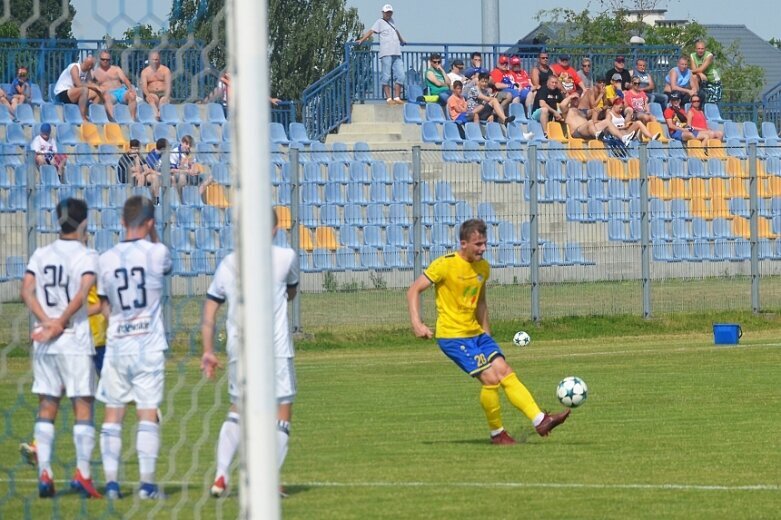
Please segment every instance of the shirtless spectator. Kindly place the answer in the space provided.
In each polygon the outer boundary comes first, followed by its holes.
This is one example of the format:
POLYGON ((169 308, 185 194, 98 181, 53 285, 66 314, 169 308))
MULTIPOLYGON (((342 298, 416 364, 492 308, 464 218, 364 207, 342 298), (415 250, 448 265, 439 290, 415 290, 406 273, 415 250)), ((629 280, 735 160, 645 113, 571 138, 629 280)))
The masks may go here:
POLYGON ((538 91, 547 84, 547 80, 550 75, 552 75, 552 71, 549 65, 549 54, 545 51, 541 51, 538 55, 538 60, 536 65, 532 68, 530 76, 532 87, 531 92, 532 96, 527 96, 527 100, 526 105, 527 109, 527 113, 531 113, 536 97, 538 91))
POLYGON ((605 75, 606 81, 611 81, 615 74, 619 74, 621 77, 621 82, 620 89, 627 89, 630 87, 631 77, 630 73, 626 70, 625 63, 625 57, 620 55, 615 58, 614 67, 608 70, 605 75))
POLYGON ((681 56, 678 60, 677 66, 671 69, 665 79, 666 83, 663 91, 669 95, 674 92, 679 92, 681 103, 685 105, 689 100, 689 98, 698 93, 698 77, 689 69, 687 57, 681 56))
POLYGON ((675 91, 670 94, 670 104, 664 112, 664 115, 668 129, 671 138, 684 142, 694 139, 707 140, 705 133, 701 136, 699 131, 690 126, 688 117, 681 106, 681 92, 675 91))
POLYGON ((83 120, 88 121, 87 107, 89 102, 102 102, 103 98, 102 93, 98 87, 92 83, 93 79, 92 72, 95 64, 95 60, 93 56, 87 56, 81 63, 75 62, 68 65, 60 75, 55 85, 54 89, 55 99, 60 103, 69 104, 78 104, 83 120))
POLYGON ((653 77, 647 70, 647 61, 642 58, 638 58, 635 63, 635 68, 629 73, 633 79, 636 77, 640 79, 640 91, 645 92, 648 97, 649 103, 654 102, 658 103, 663 107, 665 107, 667 103, 667 97, 663 94, 654 93, 656 87, 653 77))
POLYGON ((464 75, 464 64, 463 60, 459 59, 454 59, 451 65, 451 71, 447 75, 451 81, 451 88, 452 90, 452 85, 455 81, 459 81, 463 84, 467 79, 464 75))
POLYGON ((135 121, 137 104, 135 89, 119 66, 113 65, 111 55, 108 51, 101 51, 99 57, 100 63, 93 73, 94 78, 103 93, 104 103, 109 119, 114 120, 114 105, 119 103, 127 104, 130 112, 131 118, 135 121))
POLYGON ((148 66, 142 70, 140 77, 139 85, 143 96, 147 103, 151 105, 155 111, 155 117, 160 120, 160 105, 170 102, 171 88, 171 72, 168 67, 160 63, 160 55, 158 51, 153 51, 149 53, 148 62, 148 66))
POLYGON ((698 79, 698 83, 705 92, 706 97, 705 102, 710 103, 717 103, 721 100, 722 94, 722 84, 719 71, 714 62, 714 55, 710 52, 706 50, 705 43, 702 39, 695 41, 695 52, 690 55, 690 67, 692 72, 698 79))
MULTIPOLYGON (((604 132, 610 133, 609 134, 622 140, 626 146, 633 135, 629 136, 615 127, 610 118, 606 118, 599 121, 591 120, 587 120, 580 109, 575 109, 574 106, 577 99, 575 94, 562 103, 561 108, 564 115, 565 121, 570 131, 570 137, 587 140, 592 139, 599 139, 604 132)), ((604 86, 604 81, 601 77, 596 80, 604 86)))
POLYGON ((551 69, 554 74, 559 77, 559 84, 564 94, 566 95, 572 92, 576 92, 580 93, 583 89, 580 78, 576 70, 570 66, 570 56, 567 54, 563 54, 559 56, 558 63, 551 66, 551 69))
POLYGON ((604 114, 606 105, 605 94, 605 80, 598 76, 593 86, 585 91, 580 97, 577 107, 583 117, 594 122, 604 118, 604 114))
POLYGON ((687 114, 688 125, 699 133, 696 136, 704 141, 710 139, 723 140, 723 132, 716 130, 711 130, 708 126, 706 117, 702 109, 702 101, 698 93, 690 98, 691 106, 687 114))
POLYGON ((587 89, 591 89, 594 85, 594 77, 592 74, 592 61, 588 58, 583 58, 581 61, 581 68, 577 72, 584 90, 584 93, 587 89))
POLYGON ((117 166, 117 172, 118 182, 125 184, 132 182, 136 186, 148 186, 154 201, 157 202, 159 194, 160 180, 160 176, 158 172, 150 167, 141 157, 140 152, 140 142, 136 139, 131 139, 129 143, 129 150, 120 157, 117 166))
POLYGON ((631 89, 626 92, 624 96, 625 110, 625 117, 630 120, 634 119, 646 124, 656 119, 651 115, 649 106, 648 97, 646 93, 640 90, 641 82, 639 77, 632 77, 631 89))

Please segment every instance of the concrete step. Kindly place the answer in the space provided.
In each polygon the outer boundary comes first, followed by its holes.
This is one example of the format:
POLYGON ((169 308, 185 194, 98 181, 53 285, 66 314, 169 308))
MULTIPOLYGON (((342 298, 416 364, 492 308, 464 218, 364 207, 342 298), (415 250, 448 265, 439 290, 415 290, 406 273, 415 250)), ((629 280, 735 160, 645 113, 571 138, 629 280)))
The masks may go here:
POLYGON ((370 122, 390 122, 403 123, 403 105, 390 105, 383 102, 381 103, 369 103, 361 104, 357 103, 352 105, 352 121, 355 123, 370 122))

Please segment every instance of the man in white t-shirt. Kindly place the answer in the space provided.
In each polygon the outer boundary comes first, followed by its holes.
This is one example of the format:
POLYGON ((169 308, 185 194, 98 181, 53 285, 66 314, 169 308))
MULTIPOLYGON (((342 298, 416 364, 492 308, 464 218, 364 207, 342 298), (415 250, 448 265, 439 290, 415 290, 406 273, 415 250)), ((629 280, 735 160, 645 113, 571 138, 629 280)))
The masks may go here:
POLYGON ((100 442, 106 485, 105 493, 108 498, 121 498, 118 477, 122 441, 121 432, 126 404, 135 402, 138 421, 136 447, 138 452, 140 480, 139 499, 161 498, 162 494, 155 481, 155 468, 160 446, 160 438, 158 408, 163 399, 165 352, 168 348, 163 322, 162 301, 165 278, 172 270, 171 256, 167 247, 158 241, 154 217, 154 205, 150 199, 138 195, 128 198, 123 208, 122 221, 125 231, 125 239, 101 255, 99 260, 98 291, 108 323, 105 357, 96 398, 105 403, 105 413, 100 442))
POLYGON ((95 60, 93 56, 87 56, 80 63, 76 62, 70 64, 63 70, 56 83, 54 89, 55 98, 57 102, 65 104, 78 104, 83 120, 88 121, 87 106, 89 102, 102 102, 102 94, 99 88, 93 82, 92 71, 95 64, 95 60))
POLYGON ((356 41, 358 45, 362 44, 374 34, 379 34, 379 57, 381 64, 381 81, 388 104, 404 104, 400 96, 401 87, 405 81, 405 73, 401 55, 401 46, 407 44, 397 29, 393 18, 393 7, 389 4, 385 4, 382 9, 382 15, 362 37, 356 41), (394 90, 391 98, 391 72, 393 76, 394 90))
POLYGON ((87 204, 82 200, 67 198, 57 205, 57 215, 61 230, 59 238, 51 244, 37 249, 30 258, 22 284, 21 297, 37 321, 33 331, 33 392, 39 396, 39 406, 34 431, 39 477, 39 497, 53 497, 55 493, 51 459, 55 433, 54 424, 63 392, 71 399, 74 411, 73 435, 76 454, 76 470, 70 486, 89 497, 101 497, 93 485, 90 473, 90 460, 95 442, 95 432, 93 422, 93 398, 95 391, 96 375, 92 359, 94 351, 85 302, 90 289, 94 285, 98 262, 97 252, 82 245, 87 223, 87 204))
MULTIPOLYGON (((200 366, 208 378, 213 378, 219 364, 214 351, 214 331, 217 312, 221 304, 228 302, 227 330, 228 388, 231 404, 228 417, 222 426, 219 436, 217 454, 217 473, 210 493, 216 497, 224 496, 227 490, 229 468, 238 447, 240 433, 238 403, 239 395, 237 383, 238 371, 237 363, 238 319, 236 315, 238 263, 235 253, 230 253, 220 263, 207 293, 201 328, 204 351, 200 366)), ((277 437, 278 443, 278 468, 282 467, 287 451, 292 413, 292 406, 296 393, 296 378, 293 360, 294 350, 289 330, 287 302, 296 296, 299 279, 299 266, 297 254, 291 249, 272 245, 273 334, 276 373, 275 384, 278 407, 277 437)), ((275 211, 273 217, 273 235, 277 232, 278 221, 275 211)))

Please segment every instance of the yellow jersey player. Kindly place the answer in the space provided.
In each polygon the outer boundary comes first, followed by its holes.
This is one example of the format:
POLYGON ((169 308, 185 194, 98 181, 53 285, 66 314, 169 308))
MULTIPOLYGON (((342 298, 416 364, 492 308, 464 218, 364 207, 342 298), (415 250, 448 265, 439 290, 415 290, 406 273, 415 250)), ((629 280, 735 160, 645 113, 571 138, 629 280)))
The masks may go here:
POLYGON ((437 311, 436 338, 441 350, 464 371, 481 383, 480 403, 485 413, 491 434, 491 443, 500 445, 515 444, 515 440, 504 429, 501 416, 499 388, 503 389, 509 401, 533 422, 537 434, 547 436, 551 430, 565 421, 570 413, 569 409, 554 415, 543 412, 507 362, 499 346, 490 335, 486 289, 486 283, 490 274, 490 266, 483 256, 486 250, 487 232, 485 221, 471 218, 462 224, 459 231, 460 250, 435 259, 408 289, 407 299, 412 327, 416 337, 427 339, 434 337, 434 333, 420 319, 420 295, 431 286, 435 286, 437 311))

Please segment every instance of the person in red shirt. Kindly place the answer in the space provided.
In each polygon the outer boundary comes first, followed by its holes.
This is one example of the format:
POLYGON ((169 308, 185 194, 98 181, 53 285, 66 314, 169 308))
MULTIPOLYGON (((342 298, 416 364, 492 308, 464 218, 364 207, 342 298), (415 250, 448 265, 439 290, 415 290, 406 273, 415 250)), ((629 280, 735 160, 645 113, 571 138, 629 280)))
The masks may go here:
POLYGON ((559 77, 559 82, 563 91, 567 94, 571 92, 580 90, 579 95, 584 89, 580 77, 575 69, 570 66, 570 56, 567 54, 563 54, 559 56, 558 63, 551 66, 551 69, 555 75, 559 77))
POLYGON ((669 133, 671 138, 684 142, 699 138, 699 131, 691 127, 689 124, 687 116, 681 106, 681 95, 679 91, 674 91, 669 95, 670 105, 664 110, 664 115, 668 128, 669 133))
POLYGON ((624 93, 625 113, 626 118, 631 120, 633 118, 646 124, 655 120, 654 116, 650 114, 650 108, 648 104, 648 97, 646 93, 640 89, 641 82, 639 77, 636 76, 631 79, 631 88, 624 93))
POLYGON ((706 118, 701 108, 701 99, 698 94, 691 97, 691 106, 687 114, 687 121, 689 126, 698 131, 697 137, 703 140, 714 139, 723 140, 723 132, 716 130, 712 130, 708 127, 706 118))
POLYGON ((521 59, 517 55, 510 58, 510 69, 514 84, 514 89, 519 92, 519 95, 513 99, 513 103, 520 103, 525 104, 528 95, 531 90, 531 80, 527 73, 521 66, 521 59))
POLYGON ((518 97, 519 93, 514 87, 514 77, 509 68, 510 60, 508 56, 504 55, 499 57, 497 65, 490 73, 490 84, 497 93, 496 99, 498 100, 505 111, 509 105, 514 99, 518 97))

